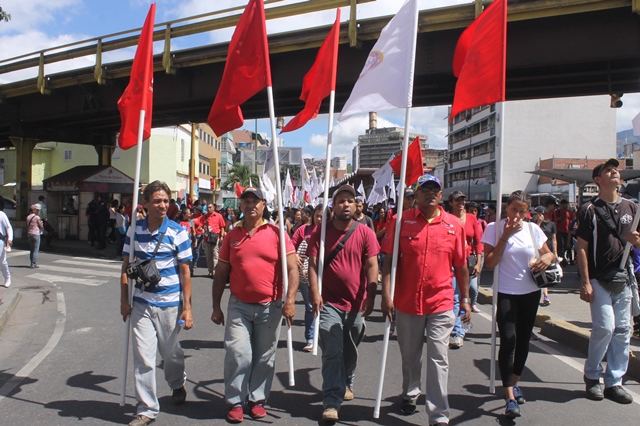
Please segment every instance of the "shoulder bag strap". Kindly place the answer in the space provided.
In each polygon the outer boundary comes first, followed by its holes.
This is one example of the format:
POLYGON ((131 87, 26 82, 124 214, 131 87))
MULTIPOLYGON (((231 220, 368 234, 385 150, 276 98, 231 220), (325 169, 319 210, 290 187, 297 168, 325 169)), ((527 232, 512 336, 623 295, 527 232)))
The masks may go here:
POLYGON ((626 241, 623 241, 618 232, 617 227, 615 223, 608 210, 603 206, 599 206, 594 203, 593 202, 594 210, 599 217, 605 222, 607 226, 615 237, 621 242, 623 247, 626 245, 626 241))
POLYGON ((347 241, 353 233, 360 223, 354 220, 354 221, 349 230, 340 241, 338 244, 330 254, 326 260, 324 264, 324 269, 326 269, 336 257, 343 248, 344 248, 347 241))
POLYGON ((531 237, 536 254, 536 258, 538 259, 540 258, 540 254, 536 239, 535 238, 533 231, 533 224, 532 226, 531 222, 527 222, 529 233, 531 237))
POLYGON ((155 258, 157 252, 162 242, 163 238, 165 234, 164 232, 162 233, 160 233, 160 237, 158 242, 156 246, 152 256, 151 259, 155 258))

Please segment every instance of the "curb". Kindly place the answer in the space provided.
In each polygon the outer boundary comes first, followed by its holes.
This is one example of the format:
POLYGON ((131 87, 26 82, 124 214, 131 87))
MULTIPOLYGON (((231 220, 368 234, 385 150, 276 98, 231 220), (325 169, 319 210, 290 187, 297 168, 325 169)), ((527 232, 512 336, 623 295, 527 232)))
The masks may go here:
POLYGON ((21 297, 19 290, 16 288, 12 288, 14 289, 9 289, 0 302, 0 329, 4 327, 4 326, 15 309, 16 306, 21 297))
MULTIPOLYGON (((590 335, 590 330, 582 328, 563 320, 554 320, 548 313, 538 313, 536 318, 535 325, 541 329, 540 334, 551 339, 568 346, 586 356, 588 352, 588 348, 590 335)), ((629 362, 626 375, 640 382, 640 358, 632 352, 629 358, 629 362)), ((478 290, 478 296, 477 301, 481 304, 492 304, 493 294, 491 289, 479 287, 478 290)))

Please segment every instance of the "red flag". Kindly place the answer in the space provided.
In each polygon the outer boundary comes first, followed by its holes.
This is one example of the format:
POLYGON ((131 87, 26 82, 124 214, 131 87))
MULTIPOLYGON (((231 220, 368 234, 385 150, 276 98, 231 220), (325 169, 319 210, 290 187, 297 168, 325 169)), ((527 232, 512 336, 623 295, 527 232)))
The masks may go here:
POLYGON ((148 139, 151 133, 152 110, 153 100, 153 32, 156 8, 156 4, 152 2, 144 24, 132 65, 130 81, 117 104, 121 118, 121 126, 118 138, 118 144, 121 149, 125 150, 137 145, 140 116, 140 111, 145 110, 145 117, 143 129, 143 140, 148 139))
POLYGON ((271 84, 270 64, 269 59, 264 7, 263 0, 250 0, 238 22, 230 43, 224 73, 207 121, 217 136, 243 126, 244 120, 240 105, 271 84))
POLYGON ((240 198, 243 192, 246 188, 242 187, 238 182, 235 182, 235 193, 238 199, 239 198, 240 198))
POLYGON ((317 116, 323 99, 330 95, 331 91, 335 89, 336 83, 337 63, 340 29, 340 9, 337 9, 336 18, 335 22, 333 26, 318 52, 315 62, 303 79, 302 92, 300 99, 305 102, 305 106, 302 111, 295 116, 280 132, 283 133, 296 130, 302 127, 310 120, 317 116))
POLYGON ((458 41, 454 55, 453 66, 453 73, 458 79, 455 90, 454 99, 449 119, 450 123, 460 112, 479 106, 505 101, 506 57, 507 0, 496 0, 463 32, 458 41))
MULTIPOLYGON (((418 178, 424 174, 423 160, 420 139, 421 138, 417 137, 415 139, 409 147, 407 151, 407 164, 405 180, 405 185, 409 186, 418 180, 418 178)), ((394 173, 399 177, 401 173, 401 169, 402 153, 389 162, 389 163, 392 168, 394 173)))

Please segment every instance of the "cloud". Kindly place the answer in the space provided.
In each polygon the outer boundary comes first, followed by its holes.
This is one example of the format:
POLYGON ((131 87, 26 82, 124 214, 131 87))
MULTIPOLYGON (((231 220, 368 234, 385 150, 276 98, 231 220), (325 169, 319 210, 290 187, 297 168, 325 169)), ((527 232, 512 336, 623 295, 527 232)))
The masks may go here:
POLYGON ((623 107, 616 111, 617 123, 616 127, 618 132, 620 131, 627 130, 632 128, 632 120, 640 111, 640 94, 636 93, 629 94, 625 94, 622 98, 623 103, 623 107))
MULTIPOLYGON (((39 30, 45 24, 63 21, 67 22, 71 20, 83 10, 83 0, 2 0, 2 8, 11 15, 11 20, 7 23, 0 24, 0 34, 29 32, 31 30, 39 30)), ((6 46, 2 44, 4 52, 6 46)))

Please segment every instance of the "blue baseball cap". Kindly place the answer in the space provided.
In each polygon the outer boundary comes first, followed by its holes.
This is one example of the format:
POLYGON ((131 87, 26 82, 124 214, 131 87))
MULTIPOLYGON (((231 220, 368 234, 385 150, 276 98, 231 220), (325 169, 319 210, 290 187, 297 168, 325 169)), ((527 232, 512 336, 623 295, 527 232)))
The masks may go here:
POLYGON ((426 174, 418 178, 417 185, 419 187, 424 185, 430 182, 434 182, 435 183, 441 188, 442 188, 441 182, 438 178, 434 176, 429 174, 426 174))

